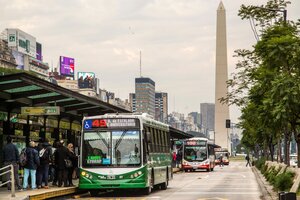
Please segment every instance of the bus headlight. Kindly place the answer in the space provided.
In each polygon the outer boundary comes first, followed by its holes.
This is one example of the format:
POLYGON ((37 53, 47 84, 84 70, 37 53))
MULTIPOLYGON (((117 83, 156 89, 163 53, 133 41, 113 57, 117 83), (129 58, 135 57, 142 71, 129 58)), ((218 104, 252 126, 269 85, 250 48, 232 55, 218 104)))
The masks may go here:
POLYGON ((141 175, 143 173, 140 171, 138 171, 138 175, 141 175))
POLYGON ((138 173, 134 173, 134 176, 135 178, 138 177, 138 173))
POLYGON ((82 176, 85 176, 86 174, 85 170, 84 172, 83 170, 81 173, 82 176))
POLYGON ((132 178, 133 180, 134 176, 133 174, 129 176, 131 177, 129 178, 132 178))

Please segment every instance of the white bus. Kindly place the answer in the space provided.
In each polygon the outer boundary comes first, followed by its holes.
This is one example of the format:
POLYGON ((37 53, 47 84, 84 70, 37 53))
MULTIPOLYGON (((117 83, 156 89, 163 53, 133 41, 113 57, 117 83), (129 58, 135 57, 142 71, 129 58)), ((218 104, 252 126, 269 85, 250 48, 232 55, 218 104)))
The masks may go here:
POLYGON ((182 168, 185 172, 190 171, 194 171, 198 169, 204 169, 207 171, 213 171, 215 166, 215 159, 214 148, 218 146, 213 143, 213 142, 206 138, 202 137, 196 137, 188 139, 187 139, 183 141, 183 153, 182 164, 182 168))

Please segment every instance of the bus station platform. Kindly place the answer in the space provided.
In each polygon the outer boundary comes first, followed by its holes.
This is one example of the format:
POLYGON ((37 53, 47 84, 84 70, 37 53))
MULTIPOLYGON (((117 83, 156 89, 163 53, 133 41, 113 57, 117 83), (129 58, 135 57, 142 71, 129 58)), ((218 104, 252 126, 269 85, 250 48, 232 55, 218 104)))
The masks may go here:
POLYGON ((49 189, 33 189, 35 190, 29 189, 21 191, 16 190, 15 195, 15 197, 11 197, 11 191, 7 191, 7 187, 4 187, 0 188, 0 200, 40 200, 58 197, 73 194, 77 192, 78 179, 74 181, 75 186, 71 187, 63 187, 51 186, 51 183, 49 189))
MULTIPOLYGON (((33 190, 29 189, 21 191, 16 190, 15 195, 15 197, 11 197, 11 191, 7 191, 7 187, 1 187, 0 190, 0 200, 42 200, 52 198, 59 197, 67 195, 76 194, 78 191, 78 186, 77 188, 78 182, 78 178, 77 180, 73 180, 73 182, 75 186, 71 187, 63 187, 51 186, 51 184, 49 184, 49 189, 37 189, 33 190)), ((173 173, 175 173, 180 172, 180 168, 173 168, 173 173)))

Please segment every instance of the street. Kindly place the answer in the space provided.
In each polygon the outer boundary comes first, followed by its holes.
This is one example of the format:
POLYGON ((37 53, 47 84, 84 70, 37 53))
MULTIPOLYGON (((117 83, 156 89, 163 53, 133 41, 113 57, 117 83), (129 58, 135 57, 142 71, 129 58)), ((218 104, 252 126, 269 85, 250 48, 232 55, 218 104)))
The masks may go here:
POLYGON ((145 196, 136 191, 125 191, 105 193, 99 194, 99 197, 83 197, 79 199, 100 200, 116 199, 139 200, 155 199, 172 200, 241 200, 245 199, 250 200, 256 200, 260 199, 261 193, 258 184, 250 167, 245 167, 246 162, 240 161, 238 162, 231 162, 229 166, 220 167, 216 166, 213 172, 198 171, 194 172, 188 172, 184 173, 182 172, 174 174, 174 178, 169 182, 169 186, 167 190, 155 189, 149 196, 145 196))

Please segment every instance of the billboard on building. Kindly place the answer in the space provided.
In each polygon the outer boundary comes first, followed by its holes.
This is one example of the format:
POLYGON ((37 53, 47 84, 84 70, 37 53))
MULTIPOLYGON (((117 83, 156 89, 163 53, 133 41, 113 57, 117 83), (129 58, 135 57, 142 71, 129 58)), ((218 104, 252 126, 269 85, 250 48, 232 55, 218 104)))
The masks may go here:
POLYGON ((87 88, 94 88, 96 91, 95 75, 93 72, 78 72, 78 86, 80 89, 87 88))
POLYGON ((69 76, 74 77, 74 69, 75 59, 73 58, 62 56, 60 56, 60 74, 64 76, 69 76))
POLYGON ((19 29, 7 29, 8 46, 11 47, 15 47, 17 51, 18 51, 24 54, 28 55, 32 57, 36 57, 36 38, 29 34, 19 29))
POLYGON ((17 67, 15 68, 19 69, 24 70, 24 54, 21 53, 15 50, 12 50, 12 53, 16 61, 17 67))
POLYGON ((37 42, 36 45, 36 59, 40 61, 42 61, 42 44, 37 42))
POLYGON ((7 34, 8 46, 11 47, 17 47, 17 33, 16 29, 7 29, 7 34))

